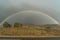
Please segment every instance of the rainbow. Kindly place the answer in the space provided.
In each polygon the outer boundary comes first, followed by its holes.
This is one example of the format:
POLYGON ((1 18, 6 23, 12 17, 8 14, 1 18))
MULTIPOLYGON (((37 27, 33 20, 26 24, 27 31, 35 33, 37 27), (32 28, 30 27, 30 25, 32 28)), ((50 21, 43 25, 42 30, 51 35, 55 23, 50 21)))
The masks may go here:
POLYGON ((21 11, 17 13, 11 15, 1 22, 0 25, 1 25, 6 21, 17 14, 21 13, 30 12, 35 12, 36 14, 36 12, 46 16, 50 18, 52 20, 57 24, 59 24, 59 22, 55 20, 55 19, 48 15, 39 11, 33 10, 23 10, 25 11, 21 11))

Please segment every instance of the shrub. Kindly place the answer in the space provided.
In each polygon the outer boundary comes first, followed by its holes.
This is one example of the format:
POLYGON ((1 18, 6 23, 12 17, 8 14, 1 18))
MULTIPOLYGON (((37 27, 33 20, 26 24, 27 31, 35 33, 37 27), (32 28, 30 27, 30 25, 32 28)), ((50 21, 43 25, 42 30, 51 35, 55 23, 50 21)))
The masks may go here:
POLYGON ((21 27, 23 25, 19 23, 14 23, 14 27, 21 27))
POLYGON ((3 25, 3 27, 11 27, 11 26, 8 22, 4 22, 3 25))
POLYGON ((50 32, 51 31, 51 27, 46 27, 46 32, 50 32))

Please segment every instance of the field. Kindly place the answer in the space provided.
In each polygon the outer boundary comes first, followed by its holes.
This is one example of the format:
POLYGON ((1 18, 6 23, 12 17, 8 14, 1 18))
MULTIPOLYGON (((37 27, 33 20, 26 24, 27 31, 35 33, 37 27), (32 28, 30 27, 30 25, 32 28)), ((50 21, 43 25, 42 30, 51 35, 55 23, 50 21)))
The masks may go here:
POLYGON ((52 29, 44 27, 31 25, 30 26, 26 25, 21 26, 23 27, 17 27, 5 28, 0 28, 0 36, 18 36, 22 37, 23 36, 28 36, 26 37, 31 36, 36 36, 34 37, 40 36, 38 37, 43 36, 60 36, 60 30, 52 29))

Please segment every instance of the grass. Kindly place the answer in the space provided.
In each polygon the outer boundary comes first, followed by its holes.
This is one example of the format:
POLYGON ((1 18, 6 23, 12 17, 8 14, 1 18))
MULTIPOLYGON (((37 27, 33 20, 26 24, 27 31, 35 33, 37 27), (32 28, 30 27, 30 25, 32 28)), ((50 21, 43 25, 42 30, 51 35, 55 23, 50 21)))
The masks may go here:
POLYGON ((52 29, 48 29, 51 30, 47 32, 46 28, 45 27, 33 26, 27 27, 29 26, 25 26, 21 27, 17 27, 13 28, 15 27, 7 28, 0 28, 0 36, 60 36, 60 30, 52 29))

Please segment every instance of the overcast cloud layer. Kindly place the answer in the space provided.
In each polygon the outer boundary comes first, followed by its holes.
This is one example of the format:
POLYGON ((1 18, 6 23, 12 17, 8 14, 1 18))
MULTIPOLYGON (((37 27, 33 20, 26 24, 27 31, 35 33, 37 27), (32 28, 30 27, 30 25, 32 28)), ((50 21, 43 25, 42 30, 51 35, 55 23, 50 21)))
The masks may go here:
POLYGON ((59 3, 60 0, 0 0, 0 22, 1 22, 7 17, 12 14, 17 12, 23 10, 31 9, 40 11, 45 13, 57 20, 59 23, 60 21, 60 1, 59 3))

